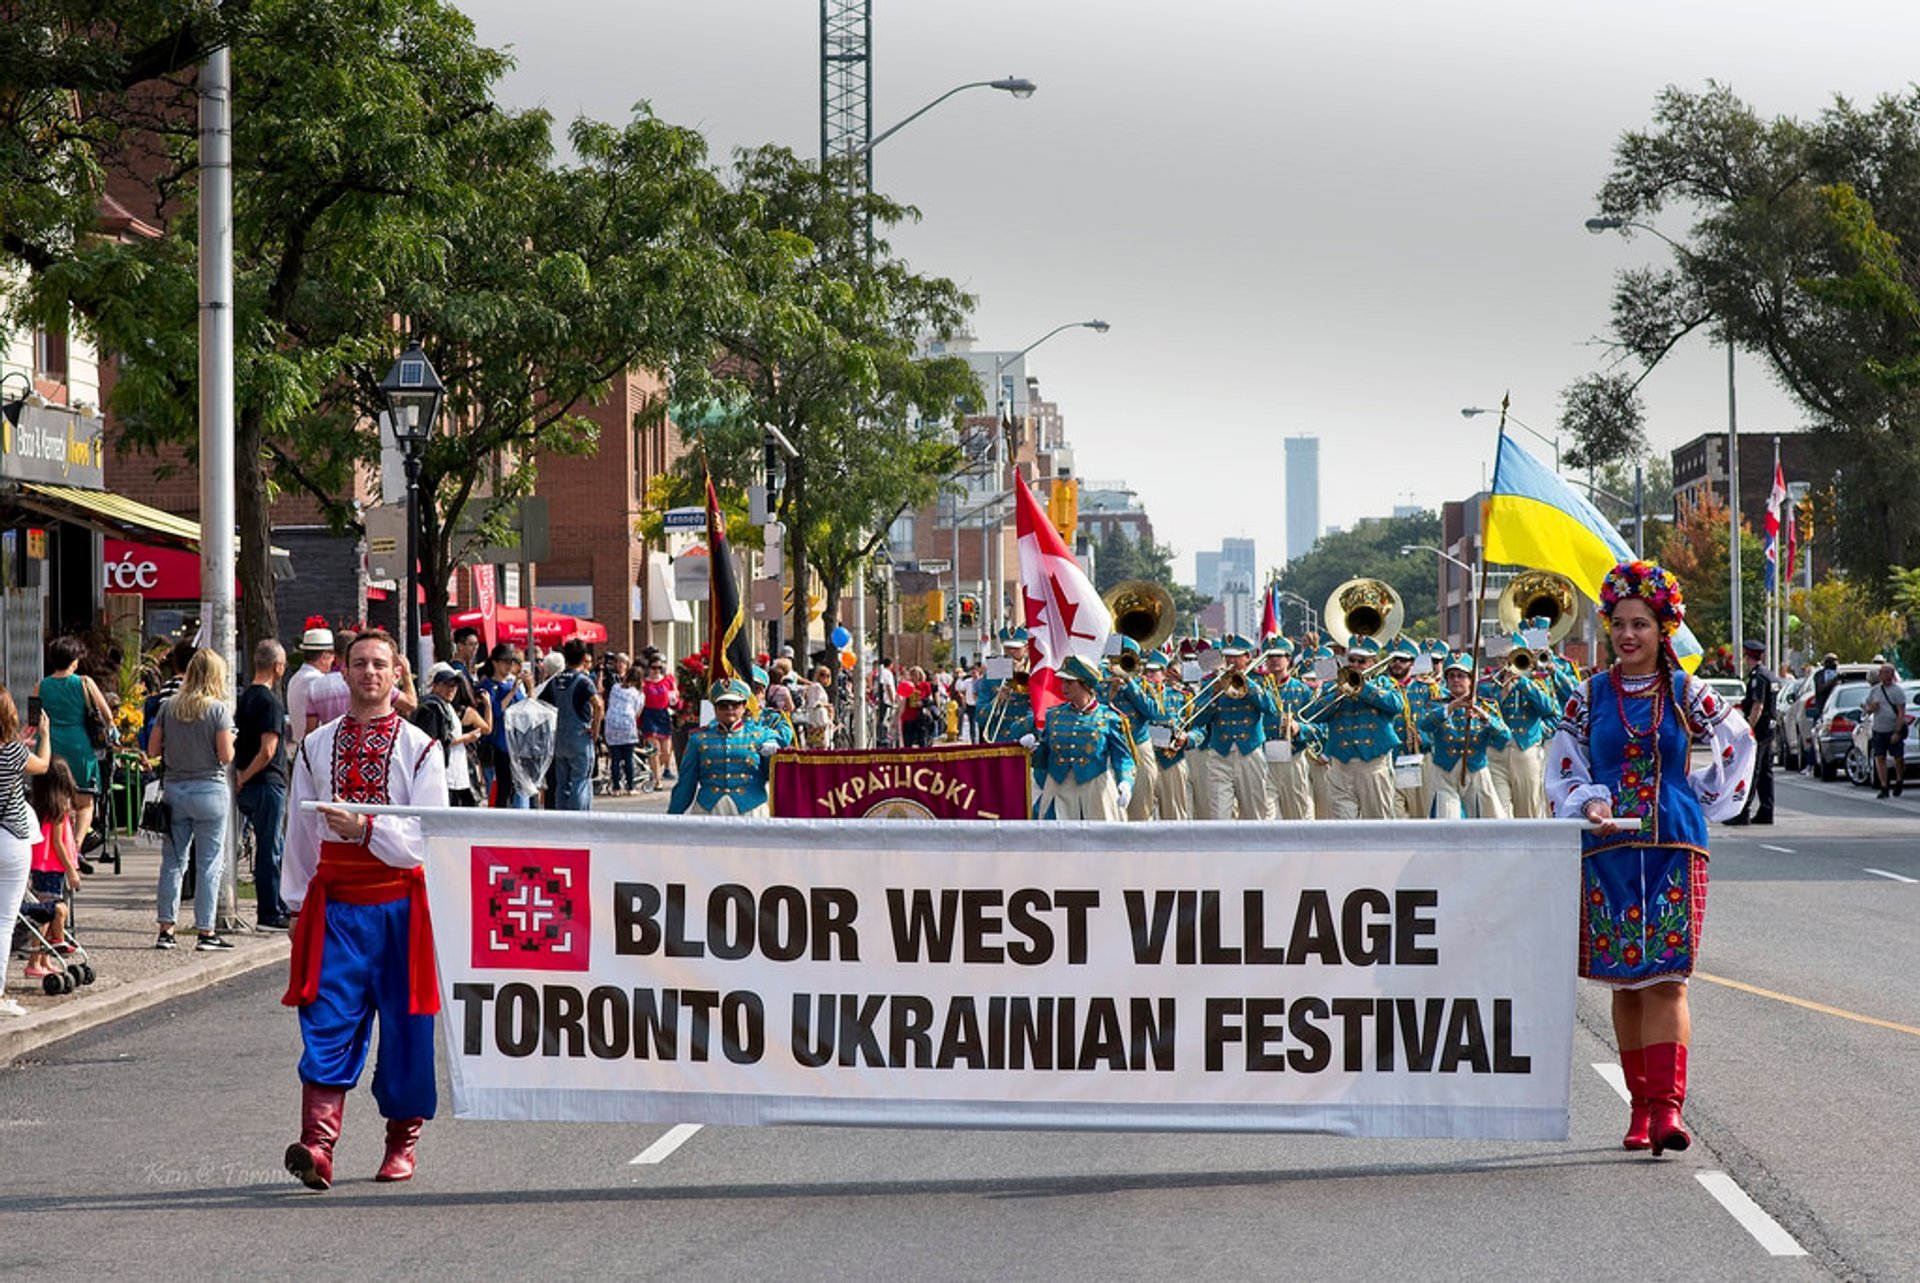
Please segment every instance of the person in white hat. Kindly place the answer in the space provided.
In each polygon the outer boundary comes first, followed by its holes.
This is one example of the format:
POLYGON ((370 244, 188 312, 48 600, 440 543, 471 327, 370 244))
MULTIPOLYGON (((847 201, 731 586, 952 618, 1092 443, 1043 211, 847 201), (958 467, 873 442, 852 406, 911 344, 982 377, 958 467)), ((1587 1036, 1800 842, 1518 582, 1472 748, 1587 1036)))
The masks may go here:
POLYGON ((309 729, 309 708, 312 698, 314 684, 332 672, 335 664, 334 636, 322 616, 308 617, 299 645, 304 661, 287 683, 287 705, 290 748, 297 747, 309 729))

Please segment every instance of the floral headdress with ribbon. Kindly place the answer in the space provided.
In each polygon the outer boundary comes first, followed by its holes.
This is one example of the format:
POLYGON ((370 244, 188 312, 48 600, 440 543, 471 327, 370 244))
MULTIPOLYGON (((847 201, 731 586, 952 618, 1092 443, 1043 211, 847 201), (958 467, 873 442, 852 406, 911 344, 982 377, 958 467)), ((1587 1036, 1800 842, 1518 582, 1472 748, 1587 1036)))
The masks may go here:
POLYGON ((1678 579, 1672 572, 1653 562, 1642 560, 1619 562, 1604 578, 1600 592, 1600 606, 1602 613, 1610 617, 1621 600, 1640 599, 1650 607, 1665 637, 1670 637, 1683 625, 1685 612, 1684 596, 1678 579))

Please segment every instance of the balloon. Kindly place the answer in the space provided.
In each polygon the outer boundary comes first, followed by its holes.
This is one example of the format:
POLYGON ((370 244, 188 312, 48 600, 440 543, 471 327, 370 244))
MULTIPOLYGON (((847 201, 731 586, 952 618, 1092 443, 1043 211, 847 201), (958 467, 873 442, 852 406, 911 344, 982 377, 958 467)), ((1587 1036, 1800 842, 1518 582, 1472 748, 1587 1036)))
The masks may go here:
POLYGON ((856 657, 849 651, 842 651, 839 656, 840 666, 846 670, 850 670, 854 668, 856 663, 856 657))
POLYGON ((1796 631, 1802 626, 1802 622, 1800 618, 1797 614, 1790 614, 1788 617, 1788 627, 1790 631, 1796 631))
POLYGON ((836 649, 843 650, 847 647, 851 640, 851 633, 844 626, 836 626, 829 635, 829 640, 836 649))

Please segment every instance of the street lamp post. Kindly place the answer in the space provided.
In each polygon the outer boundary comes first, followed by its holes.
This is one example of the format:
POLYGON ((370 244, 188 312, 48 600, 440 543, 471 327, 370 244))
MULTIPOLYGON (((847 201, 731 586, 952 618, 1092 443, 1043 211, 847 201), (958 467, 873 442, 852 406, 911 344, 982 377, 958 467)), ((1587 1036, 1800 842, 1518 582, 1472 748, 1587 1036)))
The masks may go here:
MULTIPOLYGON (((1743 648, 1743 617, 1740 533, 1739 457, 1735 372, 1735 344, 1730 328, 1726 334, 1727 362, 1727 461, 1729 521, 1730 633, 1734 662, 1739 663, 1743 648)), ((1664 242, 1678 255, 1686 258, 1690 251, 1655 227, 1635 220, 1612 216, 1599 216, 1585 220, 1585 228, 1593 234, 1634 229, 1648 232, 1664 242)))
POLYGON ((1480 628, 1478 615, 1480 596, 1479 577, 1480 573, 1477 568, 1436 546, 1423 544, 1407 544, 1400 547, 1400 555, 1405 556, 1417 551, 1431 552, 1440 559, 1466 572, 1468 578, 1469 610, 1469 625, 1463 645, 1471 645, 1480 628))
POLYGON ((1317 634, 1319 630, 1319 617, 1316 609, 1307 599, 1300 595, 1283 589, 1279 594, 1282 601, 1297 604, 1302 608, 1307 617, 1310 630, 1317 634))
MULTIPOLYGON (((1558 474, 1560 467, 1560 439, 1557 434, 1551 438, 1518 419, 1509 412, 1505 421, 1521 428, 1552 448, 1554 456, 1553 470, 1558 474)), ((1491 413, 1497 414, 1501 411, 1478 407, 1464 407, 1460 412, 1463 418, 1470 419, 1479 415, 1491 413)))
MULTIPOLYGON (((407 539, 405 601, 402 617, 405 659, 413 665, 420 645, 420 529, 418 495, 421 460, 444 401, 446 389, 418 340, 414 337, 380 383, 397 443, 403 452, 406 483, 407 539)), ((532 637, 531 615, 529 611, 528 638, 532 637)))
MULTIPOLYGON (((996 487, 1012 489, 1005 476, 1005 463, 1000 452, 1004 442, 1003 419, 1003 376, 1006 369, 1056 335, 1073 328, 1088 328, 1103 335, 1111 328, 1108 322, 1098 318, 1061 324, 1018 351, 996 359, 992 383, 993 431, 989 449, 990 472, 996 487)), ((1003 539, 998 518, 994 524, 990 553, 991 567, 986 619, 989 637, 993 635, 994 620, 1003 614, 1003 539)))
MULTIPOLYGON (((868 191, 872 190, 873 170, 872 153, 879 144, 944 101, 966 90, 984 87, 1008 93, 1018 100, 1030 98, 1038 87, 1032 80, 1009 76, 994 80, 968 82, 950 89, 878 134, 870 137, 851 154, 844 181, 851 187, 857 179, 863 180, 868 191)), ((855 659, 853 678, 855 690, 854 748, 866 748, 869 741, 866 695, 868 672, 865 649, 866 587, 864 570, 854 576, 851 643, 855 659)), ((870 261, 875 248, 870 221, 865 224, 865 251, 870 261)), ((835 158, 825 154, 827 144, 823 134, 822 178, 829 177, 829 162, 835 158)), ((796 591, 804 596, 805 585, 799 585, 796 591)))

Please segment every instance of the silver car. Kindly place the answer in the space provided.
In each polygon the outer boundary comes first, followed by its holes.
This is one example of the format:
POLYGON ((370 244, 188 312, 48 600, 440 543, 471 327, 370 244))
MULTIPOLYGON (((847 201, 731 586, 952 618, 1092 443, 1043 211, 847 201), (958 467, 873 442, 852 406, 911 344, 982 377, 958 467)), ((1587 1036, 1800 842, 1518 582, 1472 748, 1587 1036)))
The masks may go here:
MULTIPOLYGON (((1869 756, 1871 716, 1861 716, 1854 725, 1851 742, 1846 753, 1844 769, 1849 780, 1856 786, 1865 787, 1875 784, 1875 773, 1869 756)), ((1920 699, 1920 680, 1907 680, 1900 682, 1908 697, 1907 711, 1903 713, 1900 733, 1906 774, 1912 775, 1916 763, 1920 763, 1920 737, 1910 733, 1915 718, 1913 711, 1920 699)), ((1862 692, 1861 703, 1866 698, 1862 692)))

